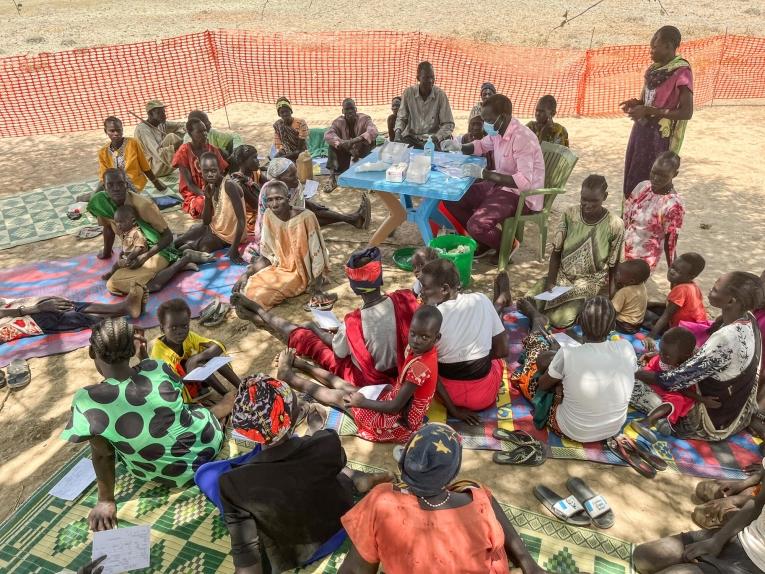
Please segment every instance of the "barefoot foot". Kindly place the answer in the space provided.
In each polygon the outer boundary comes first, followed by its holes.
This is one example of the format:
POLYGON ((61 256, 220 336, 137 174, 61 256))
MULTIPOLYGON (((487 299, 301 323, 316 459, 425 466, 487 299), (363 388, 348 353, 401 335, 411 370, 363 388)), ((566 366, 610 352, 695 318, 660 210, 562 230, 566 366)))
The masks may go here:
POLYGON ((494 280, 493 289, 494 287, 494 303, 495 309, 499 312, 512 305, 512 296, 509 276, 507 272, 503 270, 498 273, 494 280))
POLYGON ((238 305, 234 307, 238 318, 242 320, 251 322, 254 324, 259 326, 263 324, 262 320, 257 313, 250 311, 242 306, 238 305))
POLYGON ((135 319, 139 318, 141 315, 145 306, 145 302, 148 298, 148 294, 141 285, 135 283, 131 288, 125 300, 126 310, 127 313, 130 318, 135 319))
POLYGON ((291 379, 293 372, 293 363, 295 359, 295 353, 294 349, 290 349, 288 348, 280 353, 278 359, 277 379, 287 382, 291 379))

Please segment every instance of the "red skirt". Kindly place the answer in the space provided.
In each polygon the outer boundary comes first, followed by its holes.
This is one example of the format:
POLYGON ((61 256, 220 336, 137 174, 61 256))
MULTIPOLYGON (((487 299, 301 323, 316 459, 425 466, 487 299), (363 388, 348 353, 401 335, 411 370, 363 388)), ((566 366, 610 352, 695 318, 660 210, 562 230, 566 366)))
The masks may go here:
POLYGON ((504 359, 494 359, 488 374, 481 379, 473 380, 459 380, 451 379, 441 376, 441 381, 455 406, 474 411, 480 411, 496 405, 498 392, 502 384, 505 365, 504 359))
MULTIPOLYGON (((290 333, 288 341, 288 347, 295 349, 297 355, 310 358, 317 365, 357 387, 361 387, 371 384, 381 384, 376 381, 369 382, 363 372, 354 364, 350 355, 343 358, 338 357, 330 346, 326 345, 313 331, 300 327, 290 333)), ((395 379, 391 378, 389 383, 393 383, 395 379)))

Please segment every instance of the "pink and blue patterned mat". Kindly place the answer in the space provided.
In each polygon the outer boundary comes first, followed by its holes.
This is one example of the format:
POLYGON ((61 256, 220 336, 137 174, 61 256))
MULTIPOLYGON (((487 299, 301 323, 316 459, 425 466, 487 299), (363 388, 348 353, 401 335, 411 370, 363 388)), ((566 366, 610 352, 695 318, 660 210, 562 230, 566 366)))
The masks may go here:
MULTIPOLYGON (((58 295, 74 301, 109 303, 118 303, 121 299, 108 293, 101 277, 114 262, 98 260, 95 255, 84 255, 75 258, 39 262, 0 271, 0 297, 10 300, 25 297, 49 295, 58 295)), ((144 327, 157 326, 156 310, 161 303, 173 298, 185 298, 192 310, 192 316, 197 317, 202 307, 216 297, 227 302, 232 286, 246 267, 232 265, 221 252, 216 262, 200 265, 200 272, 181 272, 161 291, 150 295, 145 313, 135 324, 144 327)), ((87 345, 91 330, 82 331, 25 338, 0 345, 0 366, 4 366, 14 359, 46 356, 73 350, 87 345)))

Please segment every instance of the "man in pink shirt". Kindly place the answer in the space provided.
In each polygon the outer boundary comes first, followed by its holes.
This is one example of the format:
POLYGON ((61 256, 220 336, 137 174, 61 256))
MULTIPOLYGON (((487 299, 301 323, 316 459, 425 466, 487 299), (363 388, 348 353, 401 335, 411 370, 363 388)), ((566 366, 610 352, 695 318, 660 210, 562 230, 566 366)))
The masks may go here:
POLYGON ((370 116, 357 112, 355 101, 347 97, 342 104, 342 115, 335 119, 325 134, 325 139, 329 147, 327 167, 331 174, 330 189, 334 189, 336 185, 336 176, 349 168, 352 161, 357 161, 361 158, 366 157, 374 147, 378 131, 370 116))
MULTIPOLYGON (((473 164, 465 164, 462 174, 480 179, 470 187, 462 199, 456 202, 444 202, 445 207, 479 244, 476 256, 482 256, 500 248, 502 222, 516 213, 520 192, 544 187, 545 176, 543 155, 537 138, 533 132, 512 116, 512 104, 509 98, 499 93, 487 99, 483 104, 481 115, 484 122, 484 130, 488 135, 481 139, 464 145, 459 148, 455 142, 447 144, 445 151, 456 151, 460 149, 465 155, 482 155, 493 150, 496 169, 492 171, 473 164)), ((540 211, 543 205, 543 195, 526 198, 524 213, 540 211)))

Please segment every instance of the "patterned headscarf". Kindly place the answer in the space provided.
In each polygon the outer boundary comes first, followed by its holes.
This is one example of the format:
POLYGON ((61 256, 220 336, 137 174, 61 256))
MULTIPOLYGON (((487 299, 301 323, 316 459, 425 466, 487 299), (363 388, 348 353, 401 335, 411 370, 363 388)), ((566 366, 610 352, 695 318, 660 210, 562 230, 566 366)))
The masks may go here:
POLYGON ((232 412, 232 426, 240 434, 260 444, 266 445, 279 441, 289 433, 293 426, 292 414, 293 406, 296 396, 292 389, 285 383, 263 374, 259 374, 254 377, 245 380, 239 389, 232 412))
POLYGON ((363 250, 359 250, 351 254, 346 265, 345 272, 354 293, 359 294, 370 292, 379 288, 383 283, 381 255, 379 248, 375 247, 371 247, 363 250), (362 264, 362 260, 372 260, 362 264))
POLYGON ((277 100, 276 105, 276 107, 277 113, 281 108, 286 106, 288 108, 292 111, 291 103, 289 99, 283 96, 277 100))
POLYGON ((267 170, 267 175, 268 179, 275 179, 284 173, 293 165, 294 165, 292 161, 287 158, 282 157, 278 157, 270 160, 267 170))
POLYGON ((430 423, 425 425, 411 437, 404 449, 399 465, 401 472, 401 478, 408 490, 417 496, 426 497, 437 495, 445 489, 456 477, 461 467, 462 447, 458 433, 450 426, 440 423, 430 423))

